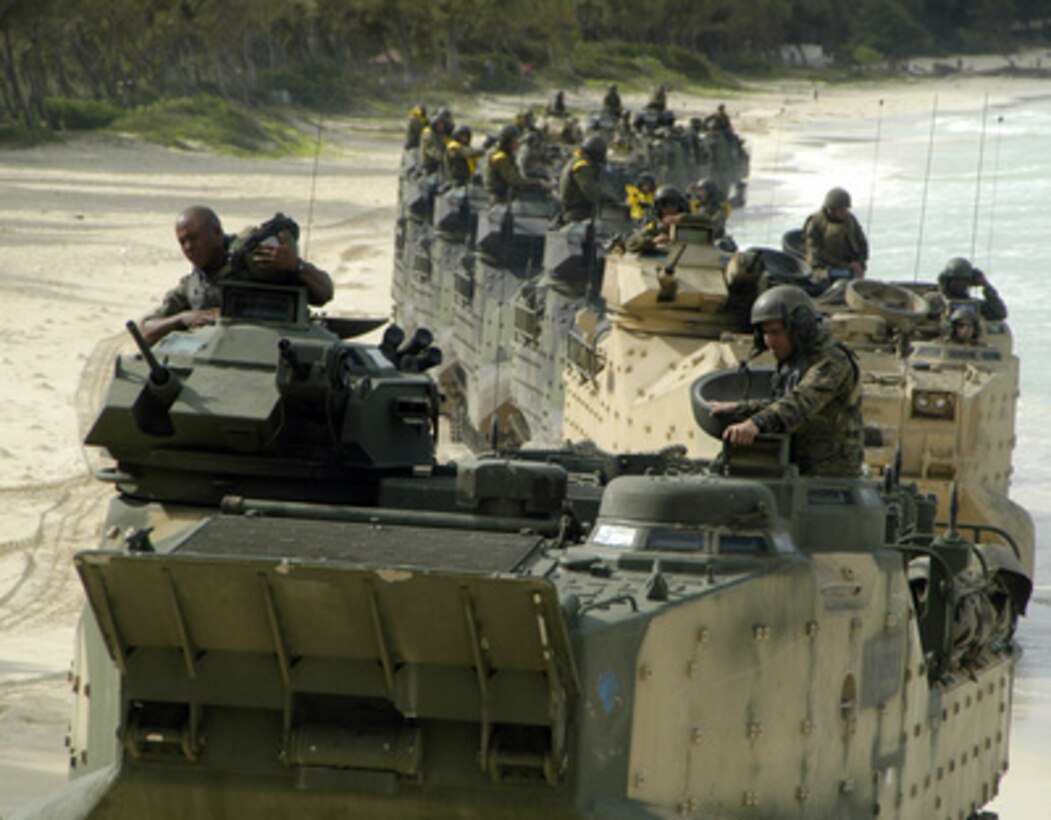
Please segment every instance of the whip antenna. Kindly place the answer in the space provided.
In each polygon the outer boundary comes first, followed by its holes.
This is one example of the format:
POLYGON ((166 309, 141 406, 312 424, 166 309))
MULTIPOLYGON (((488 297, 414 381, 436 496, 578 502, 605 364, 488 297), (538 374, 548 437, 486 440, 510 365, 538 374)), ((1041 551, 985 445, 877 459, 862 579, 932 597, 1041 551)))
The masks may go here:
POLYGON ((323 123, 322 117, 318 119, 317 125, 317 129, 311 181, 311 186, 306 227, 304 234, 303 257, 307 257, 308 255, 313 213, 314 206, 316 195, 316 187, 318 175, 319 161, 321 146, 321 139, 323 123))
POLYGON ((992 254, 994 230, 994 224, 996 212, 996 201, 997 187, 999 172, 1001 128, 1005 118, 1000 114, 997 118, 997 127, 995 140, 994 161, 994 167, 992 189, 990 210, 989 229, 987 242, 986 259, 991 259, 992 254))
POLYGON ((884 100, 879 98, 878 105, 878 110, 876 126, 875 143, 872 167, 868 209, 866 223, 870 236, 872 233, 872 225, 875 194, 876 176, 881 138, 882 117, 884 100))
POLYGON ((918 280, 918 272, 923 235, 931 171, 938 102, 938 98, 935 94, 933 103, 925 174, 923 194, 914 268, 914 281, 918 280))
POLYGON ((976 250, 980 197, 983 169, 988 107, 988 92, 985 93, 983 105, 981 133, 980 137, 974 209, 972 227, 971 258, 973 261, 976 250))

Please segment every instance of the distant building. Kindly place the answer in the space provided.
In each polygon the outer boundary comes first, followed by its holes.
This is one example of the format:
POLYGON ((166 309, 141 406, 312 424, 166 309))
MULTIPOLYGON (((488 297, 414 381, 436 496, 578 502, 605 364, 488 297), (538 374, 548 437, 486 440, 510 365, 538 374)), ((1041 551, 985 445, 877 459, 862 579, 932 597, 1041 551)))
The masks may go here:
POLYGON ((810 43, 799 43, 780 46, 780 58, 783 65, 796 67, 823 68, 829 66, 833 63, 832 57, 826 54, 820 44, 810 43))

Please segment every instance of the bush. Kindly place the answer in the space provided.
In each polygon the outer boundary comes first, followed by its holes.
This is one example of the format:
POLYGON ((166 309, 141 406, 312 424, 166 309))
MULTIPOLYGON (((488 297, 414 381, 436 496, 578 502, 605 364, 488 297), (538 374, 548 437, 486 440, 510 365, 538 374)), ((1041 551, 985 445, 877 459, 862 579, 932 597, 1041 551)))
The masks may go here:
POLYGON ((109 125, 125 112, 122 108, 108 101, 61 98, 47 98, 45 104, 49 116, 57 125, 58 129, 75 131, 101 129, 109 125))
POLYGON ((292 126, 276 117, 256 114, 216 96, 202 94, 193 97, 172 99, 133 110, 113 123, 112 129, 134 133, 161 144, 182 148, 191 148, 203 145, 215 150, 236 154, 257 154, 282 155, 306 153, 311 150, 311 142, 292 126))

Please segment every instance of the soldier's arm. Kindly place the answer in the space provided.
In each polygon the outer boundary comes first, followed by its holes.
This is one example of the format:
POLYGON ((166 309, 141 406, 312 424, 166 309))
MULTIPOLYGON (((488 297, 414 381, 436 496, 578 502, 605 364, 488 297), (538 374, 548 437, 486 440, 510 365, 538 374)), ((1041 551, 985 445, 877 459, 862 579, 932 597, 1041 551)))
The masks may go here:
POLYGON ((809 217, 804 225, 804 230, 805 247, 807 260, 811 265, 816 266, 823 264, 824 238, 823 232, 818 221, 812 217, 809 217))
POLYGON ((795 432, 830 402, 842 388, 845 380, 852 378, 854 370, 844 354, 831 353, 808 369, 796 387, 751 417, 761 432, 795 432))
POLYGON ((981 278, 981 285, 983 293, 983 302, 980 307, 980 312, 983 318, 990 320, 997 321, 1006 319, 1008 314, 1007 307, 994 287, 989 282, 981 271, 978 271, 981 278))

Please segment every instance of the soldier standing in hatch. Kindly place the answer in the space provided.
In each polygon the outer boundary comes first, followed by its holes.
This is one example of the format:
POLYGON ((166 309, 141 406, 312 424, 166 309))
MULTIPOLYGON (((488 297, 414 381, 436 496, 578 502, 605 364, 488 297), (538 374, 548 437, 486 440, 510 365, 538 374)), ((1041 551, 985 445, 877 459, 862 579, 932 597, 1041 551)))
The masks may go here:
POLYGON ((602 168, 606 162, 607 146, 605 140, 597 135, 592 135, 585 140, 580 149, 577 149, 563 167, 559 181, 559 197, 562 209, 562 223, 588 220, 596 215, 603 197, 601 182, 602 168))
POLYGON ((865 274, 869 251, 867 239, 858 221, 850 211, 852 199, 847 191, 838 187, 830 190, 826 195, 822 208, 807 218, 803 229, 806 246, 806 260, 815 270, 826 269, 829 280, 860 278, 865 274))
POLYGON ((760 433, 792 433, 792 458, 803 475, 856 477, 860 475, 863 456, 860 371, 853 353, 845 346, 833 340, 828 330, 822 326, 814 301, 802 290, 788 284, 768 289, 758 297, 752 308, 751 319, 759 349, 770 349, 777 361, 773 399, 767 400, 711 403, 712 413, 746 418, 725 428, 723 438, 735 446, 750 446, 760 433))
MULTIPOLYGON (((224 233, 219 218, 211 208, 195 205, 183 211, 175 222, 176 238, 184 255, 194 267, 165 296, 161 305, 142 320, 142 335, 150 346, 174 330, 189 330, 216 323, 221 303, 220 282, 231 276, 230 247, 235 237, 224 233)), ((282 241, 275 245, 261 245, 255 250, 254 261, 263 268, 297 274, 298 283, 306 287, 310 304, 320 306, 332 299, 333 284, 329 274, 297 256, 292 244, 282 241)))
POLYGON ((938 282, 941 293, 948 304, 947 312, 952 313, 960 302, 966 303, 984 319, 997 321, 1006 319, 1008 314, 1006 306, 995 289, 981 270, 973 266, 966 258, 954 257, 946 264, 945 269, 939 274, 938 282), (970 287, 981 286, 984 296, 980 299, 971 299, 970 287))
POLYGON ((516 161, 515 152, 518 146, 519 130, 514 124, 507 124, 500 129, 495 145, 489 152, 484 177, 484 184, 490 198, 490 204, 497 204, 509 202, 517 192, 527 189, 546 189, 548 186, 545 180, 525 177, 519 170, 516 161))
POLYGON ((604 113, 611 117, 619 119, 623 111, 622 102, 616 84, 610 84, 603 101, 603 109, 604 113))
POLYGON ((652 93, 650 98, 646 104, 645 108, 660 112, 667 110, 667 90, 665 84, 659 84, 652 93))

